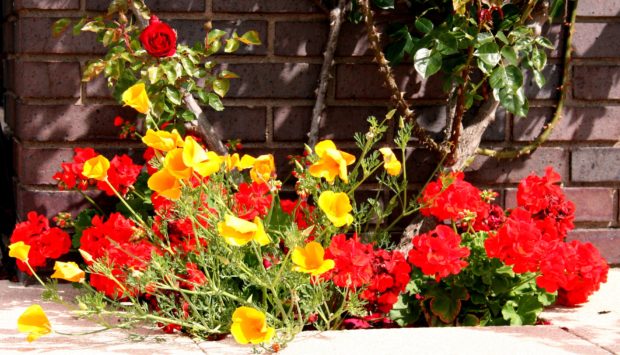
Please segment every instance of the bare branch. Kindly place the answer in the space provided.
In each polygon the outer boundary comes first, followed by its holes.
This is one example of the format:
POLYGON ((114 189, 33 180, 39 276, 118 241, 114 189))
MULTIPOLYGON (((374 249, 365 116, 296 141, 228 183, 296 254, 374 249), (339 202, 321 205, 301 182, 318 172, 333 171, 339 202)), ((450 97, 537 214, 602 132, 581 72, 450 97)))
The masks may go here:
POLYGON ((346 0, 339 0, 338 6, 329 12, 330 18, 330 29, 322 66, 320 76, 319 86, 317 90, 317 99, 312 114, 311 129, 308 135, 309 138, 308 145, 313 148, 317 142, 319 133, 319 129, 325 107, 325 102, 328 85, 330 78, 330 73, 333 63, 334 53, 336 49, 341 26, 344 16, 346 0))
POLYGON ((413 126, 412 134, 426 147, 433 151, 445 154, 445 150, 431 138, 427 131, 422 128, 416 121, 413 113, 405 99, 396 82, 392 71, 382 51, 378 32, 374 25, 373 15, 368 0, 361 0, 359 3, 360 9, 365 18, 368 39, 376 61, 379 65, 379 72, 383 75, 385 84, 391 93, 391 101, 402 114, 405 119, 411 122, 413 126))

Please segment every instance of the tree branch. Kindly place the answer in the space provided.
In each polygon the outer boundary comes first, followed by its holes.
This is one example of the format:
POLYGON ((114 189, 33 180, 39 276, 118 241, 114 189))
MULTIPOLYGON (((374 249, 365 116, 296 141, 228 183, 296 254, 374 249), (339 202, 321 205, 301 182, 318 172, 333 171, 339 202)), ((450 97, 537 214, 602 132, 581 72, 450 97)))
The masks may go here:
POLYGON ((317 142, 318 138, 320 125, 325 107, 325 101, 331 69, 333 64, 334 53, 336 49, 341 26, 344 16, 346 0, 339 0, 338 6, 329 12, 330 22, 330 28, 327 45, 324 54, 324 59, 321 70, 319 85, 317 91, 317 99, 314 106, 312 114, 311 128, 308 134, 309 139, 308 144, 312 149, 317 142))
POLYGON ((549 138, 553 130, 561 120, 564 106, 567 96, 568 89, 571 85, 571 76, 572 42, 575 29, 575 25, 577 13, 578 0, 573 0, 569 24, 564 24, 569 26, 565 44, 565 50, 563 64, 562 82, 560 88, 561 92, 559 101, 554 114, 550 122, 546 125, 537 138, 530 142, 531 143, 518 149, 510 149, 496 150, 483 148, 477 150, 477 154, 485 155, 501 159, 509 159, 516 158, 533 153, 537 149, 549 138))
POLYGON ((392 71, 382 51, 381 45, 378 32, 374 25, 373 15, 368 0, 361 0, 359 3, 360 9, 365 18, 368 39, 376 61, 379 66, 379 71, 383 76, 384 82, 391 93, 391 101, 402 114, 405 119, 411 122, 413 126, 412 133, 423 145, 433 151, 445 154, 445 150, 431 138, 429 134, 419 125, 415 119, 414 114, 405 100, 403 94, 400 90, 396 82, 392 71))
MULTIPOLYGON (((227 150, 221 140, 221 139, 204 113, 196 101, 192 94, 181 88, 181 92, 183 96, 183 101, 187 109, 193 113, 196 119, 191 121, 186 124, 186 129, 196 132, 202 138, 209 149, 216 152, 221 155, 227 154, 227 150)), ((148 21, 142 16, 135 2, 131 0, 130 4, 130 8, 135 18, 140 29, 144 29, 148 25, 148 21)))

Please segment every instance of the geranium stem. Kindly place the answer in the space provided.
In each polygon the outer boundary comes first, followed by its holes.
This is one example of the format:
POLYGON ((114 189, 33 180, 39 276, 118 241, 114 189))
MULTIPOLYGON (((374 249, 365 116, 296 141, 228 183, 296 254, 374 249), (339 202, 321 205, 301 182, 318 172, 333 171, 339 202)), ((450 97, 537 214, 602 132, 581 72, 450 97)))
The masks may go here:
POLYGON ((76 190, 98 211, 102 214, 104 214, 104 212, 102 208, 89 196, 79 189, 76 190))

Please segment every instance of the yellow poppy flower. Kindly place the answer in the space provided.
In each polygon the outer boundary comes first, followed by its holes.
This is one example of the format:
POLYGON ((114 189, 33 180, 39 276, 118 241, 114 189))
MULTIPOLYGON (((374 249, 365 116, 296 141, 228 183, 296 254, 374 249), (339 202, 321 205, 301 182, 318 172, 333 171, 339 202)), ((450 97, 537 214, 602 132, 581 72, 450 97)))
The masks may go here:
POLYGON ((227 171, 231 171, 236 168, 240 171, 247 169, 252 168, 256 159, 253 157, 247 154, 240 158, 239 153, 234 153, 234 154, 221 157, 225 163, 226 169, 227 171))
POLYGON ((218 156, 215 152, 209 151, 206 152, 207 156, 207 160, 200 163, 193 167, 195 172, 203 177, 207 177, 216 172, 219 171, 220 167, 222 163, 222 157, 218 156))
POLYGON ((389 175, 396 176, 400 174, 402 166, 391 149, 389 148, 380 148, 379 151, 383 155, 384 163, 384 167, 389 175))
POLYGON ((268 182, 275 170, 275 165, 273 155, 269 154, 265 155, 261 155, 254 160, 252 168, 250 171, 250 176, 253 182, 261 183, 262 182, 268 182))
POLYGON ((46 315, 40 305, 34 304, 26 309, 18 319, 17 326, 19 332, 29 333, 27 337, 27 341, 31 342, 44 335, 51 333, 51 325, 46 315))
POLYGON ((64 262, 56 261, 54 267, 54 272, 51 276, 51 278, 58 278, 66 280, 72 282, 83 282, 85 278, 85 272, 79 268, 79 266, 74 262, 64 262))
POLYGON ((249 344, 247 343, 258 344, 268 342, 272 339, 275 333, 275 328, 267 326, 266 315, 262 312, 256 309, 247 306, 243 306, 236 309, 233 314, 232 317, 231 333, 236 341, 241 344, 249 344))
POLYGON ((124 104, 133 108, 137 111, 141 113, 145 114, 149 111, 150 103, 145 87, 145 83, 137 83, 124 91, 122 95, 122 100, 124 104))
POLYGON ((297 246, 292 253, 292 260, 295 265, 293 268, 294 271, 309 273, 313 276, 318 276, 334 268, 335 264, 334 260, 328 259, 324 259, 324 250, 320 243, 312 241, 303 248, 297 246))
POLYGON ((309 171, 312 176, 321 178, 321 177, 325 178, 328 182, 332 183, 337 175, 343 182, 348 183, 348 177, 347 166, 353 164, 355 161, 355 156, 337 149, 332 140, 325 140, 318 143, 315 147, 315 152, 320 159, 309 167, 309 171))
POLYGON ((191 167, 189 167, 184 163, 183 154, 184 148, 176 148, 176 149, 169 151, 166 155, 164 159, 164 168, 168 170, 171 175, 179 179, 189 179, 192 175, 193 172, 191 167))
POLYGON ((179 198, 181 194, 181 186, 177 178, 171 174, 168 170, 165 168, 157 172, 152 175, 147 182, 148 188, 156 192, 160 195, 170 199, 175 200, 179 198))
POLYGON ((261 245, 265 245, 270 243, 269 237, 265 232, 263 225, 260 219, 256 216, 253 222, 247 221, 243 219, 227 214, 223 222, 218 222, 218 231, 221 236, 225 238, 226 242, 235 246, 242 246, 253 240, 257 242, 261 245))
POLYGON ((155 131, 148 129, 145 135, 142 139, 143 143, 152 148, 162 151, 167 152, 176 148, 183 146, 183 141, 180 136, 177 130, 175 129, 171 132, 161 130, 155 131))
POLYGON ((84 163, 82 173, 85 177, 101 181, 107 179, 107 172, 110 166, 110 163, 108 159, 101 155, 95 157, 88 160, 84 163))
POLYGON ((330 191, 323 191, 319 197, 318 202, 319 207, 326 215, 329 220, 337 227, 341 227, 345 225, 349 225, 354 221, 353 216, 349 213, 353 210, 349 198, 346 193, 342 192, 337 193, 330 191))
POLYGON ((17 259, 23 262, 27 262, 28 261, 28 257, 29 251, 31 247, 23 242, 24 241, 19 241, 17 242, 9 245, 9 256, 17 259))

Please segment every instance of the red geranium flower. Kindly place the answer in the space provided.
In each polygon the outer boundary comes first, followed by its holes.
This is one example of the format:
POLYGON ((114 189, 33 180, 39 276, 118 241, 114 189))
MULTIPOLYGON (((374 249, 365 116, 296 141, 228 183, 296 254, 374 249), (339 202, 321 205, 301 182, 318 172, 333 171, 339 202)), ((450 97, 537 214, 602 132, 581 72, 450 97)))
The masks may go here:
POLYGON ((186 289, 190 290, 194 290, 196 286, 204 285, 207 281, 206 275, 200 270, 196 264, 192 263, 186 263, 186 274, 180 277, 185 281, 180 282, 180 287, 186 289))
MULTIPOLYGON (((107 180, 122 196, 126 195, 129 189, 135 182, 142 168, 141 165, 134 164, 131 158, 125 154, 120 156, 115 156, 110 162, 110 167, 107 172, 107 180)), ((114 196, 114 193, 106 181, 98 181, 97 188, 105 192, 109 196, 114 196)))
POLYGON ((423 215, 427 216, 431 215, 442 221, 447 220, 457 221, 467 217, 472 221, 485 219, 488 215, 490 206, 481 198, 481 191, 469 183, 463 180, 464 174, 461 172, 451 173, 443 175, 436 181, 429 183, 422 192, 419 202, 424 206, 420 211, 423 215))
POLYGON ((238 216, 240 218, 251 221, 257 216, 264 217, 268 214, 272 201, 272 197, 269 186, 265 183, 260 183, 252 182, 251 184, 245 183, 241 183, 239 186, 238 192, 234 194, 235 205, 234 205, 233 209, 238 216))
POLYGON ((340 234, 333 237, 329 247, 325 251, 325 259, 332 259, 335 263, 335 268, 321 276, 327 279, 331 279, 337 287, 359 288, 370 283, 373 276, 373 250, 372 245, 361 243, 358 239, 356 234, 348 240, 344 234, 340 234))
POLYGON ((460 247, 461 238, 453 229, 445 225, 439 225, 433 230, 427 233, 416 236, 412 239, 413 246, 408 255, 408 261, 415 266, 421 269, 424 274, 435 277, 438 282, 443 278, 451 274, 457 275, 462 269, 467 266, 468 262, 462 259, 469 257, 470 251, 467 247, 460 247))
POLYGON ((61 171, 57 172, 52 178, 58 181, 58 186, 61 190, 77 188, 81 190, 85 190, 89 183, 89 179, 82 175, 82 173, 84 162, 98 155, 92 148, 74 148, 74 153, 73 162, 68 163, 66 162, 61 163, 61 171))
MULTIPOLYGON (((16 225, 10 239, 11 244, 21 241, 30 246, 28 257, 28 262, 33 269, 46 265, 47 259, 56 259, 68 252, 71 246, 71 240, 68 234, 59 228, 56 227, 50 228, 48 219, 42 215, 38 215, 36 212, 32 211, 27 214, 27 220, 16 225)), ((17 259, 17 265, 20 270, 32 276, 32 273, 25 263, 17 259)))

